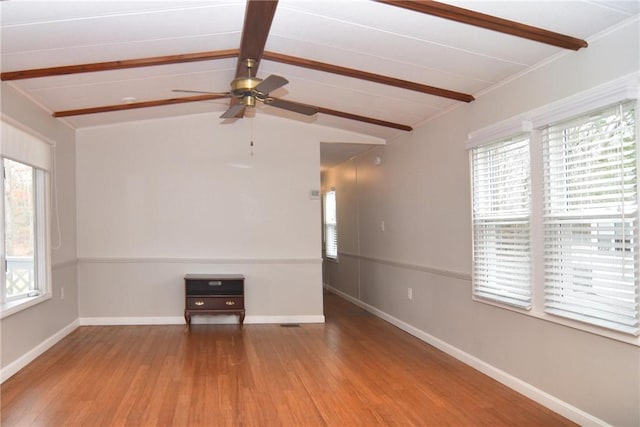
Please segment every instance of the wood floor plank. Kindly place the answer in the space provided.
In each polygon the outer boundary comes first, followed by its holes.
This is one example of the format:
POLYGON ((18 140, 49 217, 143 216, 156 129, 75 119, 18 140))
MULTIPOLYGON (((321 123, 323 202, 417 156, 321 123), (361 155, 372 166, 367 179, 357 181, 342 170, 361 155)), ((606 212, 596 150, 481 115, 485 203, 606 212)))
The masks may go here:
POLYGON ((56 426, 260 426, 514 426, 566 426, 574 424, 447 355, 332 294, 325 294, 325 324, 304 324, 297 327, 282 327, 278 325, 228 325, 116 326, 80 327, 3 384, 0 388, 1 406, 0 424, 4 427, 56 426))

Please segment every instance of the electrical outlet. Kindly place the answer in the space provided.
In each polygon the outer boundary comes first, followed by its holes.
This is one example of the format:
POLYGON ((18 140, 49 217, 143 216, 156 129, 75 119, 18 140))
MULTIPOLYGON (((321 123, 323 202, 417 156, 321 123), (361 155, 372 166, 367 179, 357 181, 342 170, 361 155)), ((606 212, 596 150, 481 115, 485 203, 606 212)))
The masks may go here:
POLYGON ((408 288, 408 292, 407 295, 409 300, 412 300, 412 288, 408 288))
POLYGON ((60 299, 63 300, 64 300, 64 287, 61 287, 60 290, 60 299))

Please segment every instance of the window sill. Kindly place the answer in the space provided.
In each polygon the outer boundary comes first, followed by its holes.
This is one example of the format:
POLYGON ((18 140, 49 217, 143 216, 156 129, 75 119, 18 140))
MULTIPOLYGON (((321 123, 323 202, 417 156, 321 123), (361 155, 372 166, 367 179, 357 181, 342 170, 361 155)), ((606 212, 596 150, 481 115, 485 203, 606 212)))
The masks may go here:
POLYGON ((640 347, 640 336, 635 336, 589 324, 566 318, 538 311, 532 308, 528 310, 472 296, 473 301, 478 302, 532 317, 545 321, 589 333, 602 336, 614 340, 640 347))
POLYGON ((52 298, 50 293, 45 293, 45 294, 32 297, 29 297, 15 301, 8 302, 0 305, 0 319, 3 319, 19 312, 26 309, 41 303, 52 298))

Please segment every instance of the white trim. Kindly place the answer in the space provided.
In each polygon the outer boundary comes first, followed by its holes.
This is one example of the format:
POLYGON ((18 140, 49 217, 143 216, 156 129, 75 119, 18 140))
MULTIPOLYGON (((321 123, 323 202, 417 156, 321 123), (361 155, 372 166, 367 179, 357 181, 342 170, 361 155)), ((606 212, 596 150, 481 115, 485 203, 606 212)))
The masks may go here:
POLYGON ((194 264, 322 264, 322 258, 228 258, 174 258, 152 257, 121 258, 111 257, 81 257, 77 259, 78 264, 105 263, 119 264, 128 263, 171 263, 194 264))
MULTIPOLYGON (((34 276, 37 283, 38 295, 31 297, 17 299, 16 301, 4 302, 0 305, 0 320, 48 300, 52 298, 52 277, 50 240, 50 184, 49 173, 35 166, 28 165, 33 168, 34 185, 33 189, 34 201, 34 223, 35 253, 34 276)), ((3 231, 0 235, 0 250, 3 262, 6 262, 6 253, 4 245, 5 236, 3 231)), ((37 145, 45 144, 48 150, 48 143, 38 140, 37 145)), ((3 284, 6 279, 4 271, 1 276, 3 284)), ((0 183, 4 183, 4 178, 0 176, 0 183)), ((4 199, 0 203, 0 207, 3 207, 4 199)), ((3 290, 3 299, 5 290, 3 290)), ((9 123, 5 121, 1 123, 9 123)))
POLYGON ((557 61, 568 55, 575 53, 569 50, 564 49, 559 52, 543 59, 540 61, 516 73, 511 75, 500 81, 488 87, 481 90, 474 94, 475 98, 478 99, 519 79, 533 72, 557 61))
POLYGON ((45 136, 19 121, 13 118, 5 113, 0 112, 0 120, 26 133, 35 138, 40 140, 45 143, 54 147, 56 146, 56 142, 50 138, 45 136))
POLYGON ((511 311, 516 313, 577 330, 597 335, 635 346, 640 348, 640 336, 634 336, 595 325, 547 313, 536 308, 535 306, 528 310, 502 303, 476 297, 472 295, 472 301, 489 305, 498 308, 511 311))
MULTIPOLYGON (((24 97, 45 112, 45 115, 52 116, 54 112, 47 107, 41 102, 35 98, 27 91, 22 89, 21 86, 17 85, 15 81, 7 81, 6 84, 12 88, 24 97)), ((72 129, 76 129, 67 122, 65 117, 56 119, 61 122, 66 126, 72 129)))
POLYGON ((629 17, 613 26, 605 29, 598 33, 586 39, 589 45, 607 36, 640 20, 640 15, 636 14, 629 14, 629 12, 616 8, 606 4, 600 3, 599 6, 603 7, 607 7, 619 13, 630 15, 629 17))
MULTIPOLYGON (((474 94, 475 98, 477 99, 498 89, 531 73, 563 58, 563 57, 576 53, 569 50, 561 50, 561 51, 549 57, 543 59, 539 62, 529 67, 498 82, 493 85, 474 94)), ((636 14, 603 31, 587 39, 589 45, 636 22, 639 18, 636 14)))
POLYGON ((528 115, 531 119, 532 124, 534 128, 538 128, 612 105, 617 103, 639 99, 640 73, 633 73, 589 89, 531 111, 528 115))
POLYGON ((45 340, 16 360, 10 363, 0 371, 0 383, 2 383, 22 369, 35 359, 53 346, 80 326, 80 321, 77 319, 50 337, 45 340))
POLYGON ((431 345, 516 391, 557 413, 583 426, 608 426, 606 422, 559 399, 516 377, 505 372, 462 350, 374 307, 338 290, 328 286, 328 290, 336 294, 421 340, 431 345))
POLYGON ((388 265, 405 269, 407 269, 434 274, 442 276, 471 281, 471 274, 469 273, 443 269, 424 265, 409 263, 393 260, 370 256, 360 255, 353 253, 339 251, 339 256, 345 256, 355 258, 361 260, 369 261, 388 265))
MULTIPOLYGON (((79 320, 79 325, 84 326, 103 326, 126 325, 180 325, 186 323, 183 316, 158 316, 154 317, 81 317, 79 320)), ((244 319, 244 324, 284 324, 307 323, 325 323, 325 319, 324 315, 249 315, 244 319)), ((238 323, 238 315, 207 316, 203 315, 192 315, 192 324, 231 324, 238 323)))
MULTIPOLYGON (((535 64, 494 84, 471 95, 475 96, 476 101, 489 94, 533 72, 576 52, 568 50, 562 50, 556 54, 546 58, 535 64)), ((634 23, 640 19, 638 15, 634 15, 615 25, 587 39, 587 43, 591 44, 613 33, 634 23)), ((413 126, 414 130, 421 128, 427 124, 444 116, 457 109, 465 107, 465 103, 460 102, 452 104, 448 107, 425 119, 417 123, 413 126)), ((387 142, 395 140, 401 137, 405 133, 399 132, 387 139, 387 142)))
POLYGON ((522 115, 507 119, 502 121, 469 133, 468 136, 468 140, 465 146, 467 150, 499 140, 515 136, 532 130, 532 123, 523 116, 522 115))
POLYGON ((46 293, 33 297, 24 298, 14 301, 5 303, 0 306, 0 319, 3 319, 21 311, 46 301, 52 298, 51 287, 49 286, 46 293))
POLYGON ((616 103, 640 98, 640 73, 632 73, 627 75, 581 92, 560 100, 473 131, 468 134, 468 138, 465 148, 470 149, 491 142, 516 135, 520 133, 529 132, 534 128, 539 128, 549 124, 602 108, 616 103))

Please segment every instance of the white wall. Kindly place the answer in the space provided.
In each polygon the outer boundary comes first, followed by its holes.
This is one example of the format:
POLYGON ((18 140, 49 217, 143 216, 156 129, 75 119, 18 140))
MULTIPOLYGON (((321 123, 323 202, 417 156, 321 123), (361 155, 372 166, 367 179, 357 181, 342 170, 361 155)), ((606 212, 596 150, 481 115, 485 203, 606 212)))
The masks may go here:
POLYGON ((480 303, 471 301, 471 215, 468 154, 464 147, 469 132, 489 125, 625 75, 640 71, 638 21, 591 41, 587 49, 570 53, 515 80, 478 97, 475 102, 460 107, 389 143, 328 171, 323 178, 323 188, 336 187, 338 200, 339 263, 325 262, 325 280, 330 286, 364 304, 370 309, 449 350, 525 391, 529 391, 555 409, 583 423, 601 420, 619 426, 640 426, 640 347, 480 303), (407 287, 413 288, 413 301, 407 298, 407 287), (382 166, 373 165, 376 155, 382 159, 382 166), (381 231, 380 221, 385 221, 385 232, 381 231))
POLYGON ((321 265, 320 201, 310 199, 310 191, 320 189, 320 141, 363 139, 358 135, 260 114, 253 119, 253 156, 250 145, 250 118, 222 125, 215 113, 78 130, 77 146, 78 247, 80 294, 80 315, 84 323, 180 322, 184 308, 184 274, 189 273, 239 273, 245 275, 247 322, 323 321, 321 265))
POLYGON ((75 154, 75 132, 32 103, 6 83, 2 83, 2 114, 16 121, 56 143, 55 154, 55 189, 57 193, 58 206, 52 205, 51 238, 53 246, 60 246, 52 250, 52 298, 46 301, 0 320, 1 336, 1 344, 0 356, 3 380, 21 367, 66 333, 73 329, 78 317, 77 283, 76 272, 76 257, 75 154), (60 226, 60 236, 57 229, 58 222, 60 226), (64 300, 61 292, 64 287, 64 300))

